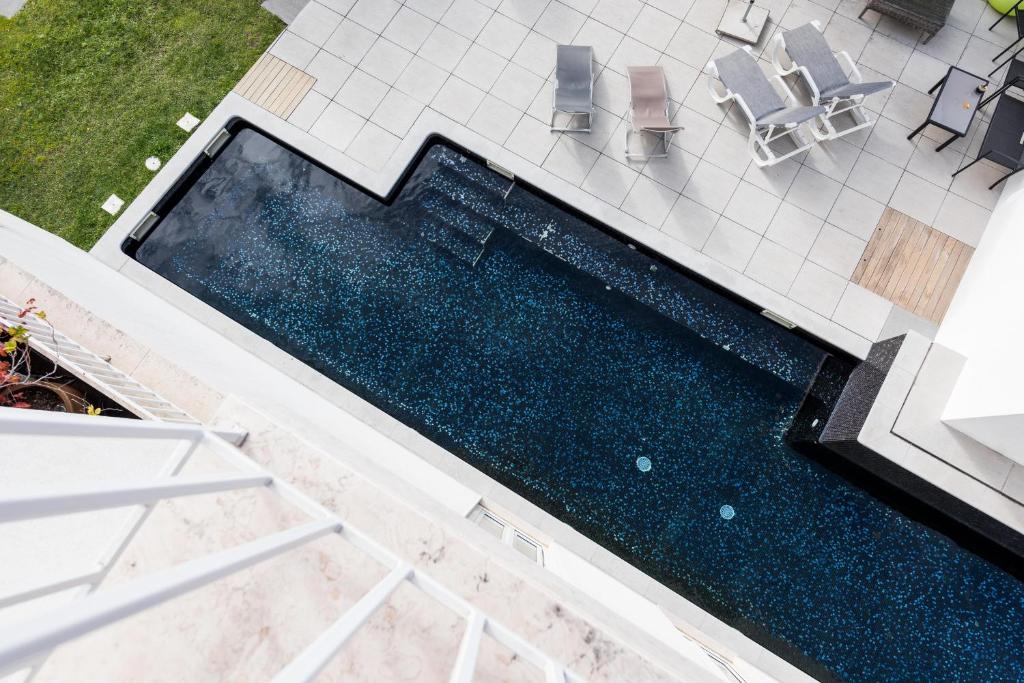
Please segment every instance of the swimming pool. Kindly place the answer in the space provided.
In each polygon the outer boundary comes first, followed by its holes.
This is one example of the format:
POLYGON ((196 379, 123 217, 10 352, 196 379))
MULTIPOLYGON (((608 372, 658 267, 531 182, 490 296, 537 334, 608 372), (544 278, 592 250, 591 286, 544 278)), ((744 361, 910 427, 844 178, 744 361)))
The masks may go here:
POLYGON ((1024 589, 1018 580, 927 526, 916 522, 791 446, 785 435, 821 363, 837 357, 822 345, 780 327, 751 308, 631 245, 529 188, 521 187, 443 142, 431 142, 394 195, 383 202, 253 129, 240 124, 224 147, 155 210, 162 218, 142 241, 126 248, 138 261, 399 420, 817 677, 859 681, 1019 680, 1024 674, 1024 589))

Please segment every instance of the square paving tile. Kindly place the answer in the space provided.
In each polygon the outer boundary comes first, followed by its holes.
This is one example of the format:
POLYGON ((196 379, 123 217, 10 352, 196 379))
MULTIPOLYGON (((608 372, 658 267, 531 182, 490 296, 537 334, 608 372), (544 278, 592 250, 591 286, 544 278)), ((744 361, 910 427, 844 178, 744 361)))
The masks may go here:
POLYGON ((344 151, 356 136, 366 122, 364 118, 352 111, 334 102, 330 102, 309 130, 310 134, 320 139, 340 151, 344 151))
POLYGON ((802 265, 789 292, 789 297, 795 301, 824 316, 831 317, 848 283, 848 280, 810 261, 805 261, 802 265))
POLYGON ((842 187, 840 183, 804 165, 798 172, 786 196, 788 201, 819 217, 824 218, 828 215, 842 187))
POLYGON ((676 203, 670 211, 662 228, 666 233, 697 250, 702 249, 720 217, 719 214, 696 202, 684 196, 680 196, 676 203))
POLYGON ((423 58, 448 72, 452 71, 469 48, 472 42, 445 26, 437 25, 424 42, 418 53, 423 58))
POLYGON ((386 130, 399 137, 404 137, 415 122, 425 106, 409 95, 396 88, 392 88, 384 97, 372 116, 373 121, 386 130))
POLYGON ((559 137, 551 133, 548 126, 531 117, 525 116, 520 119, 505 144, 508 149, 538 166, 542 165, 559 137))
POLYGON ((895 209, 912 217, 928 225, 932 225, 945 197, 945 190, 907 171, 902 177, 889 203, 895 209))
POLYGON ((724 212, 726 217, 759 234, 764 234, 779 207, 781 200, 769 192, 758 187, 746 181, 741 181, 729 202, 724 212))
POLYGON ((475 39, 492 16, 493 10, 476 0, 453 0, 453 1, 439 22, 471 40, 475 39))
POLYGON ((600 0, 590 14, 593 18, 621 32, 626 33, 643 7, 643 3, 638 0, 600 0))
POLYGON ((533 27, 534 30, 560 44, 570 44, 586 20, 587 16, 556 0, 553 0, 544 11, 533 27))
POLYGON ((382 36, 409 51, 415 53, 423 44, 435 26, 435 22, 429 18, 407 7, 402 7, 384 30, 382 36))
POLYGON ((601 155, 583 182, 582 189, 617 207, 623 202, 639 175, 636 171, 608 156, 601 155))
POLYGON ((864 150, 858 158, 851 173, 846 182, 848 186, 873 199, 884 204, 888 203, 903 173, 902 168, 864 150))
POLYGON ((341 23, 324 44, 324 49, 354 65, 358 64, 373 44, 377 37, 375 33, 352 21, 346 20, 341 23))
POLYGON ((380 34, 402 6, 395 0, 358 0, 347 14, 348 18, 375 33, 380 34))
POLYGON ((588 45, 593 48, 595 61, 603 65, 607 65, 618 46, 624 37, 623 33, 589 17, 584 23, 571 43, 577 45, 588 45))
POLYGON ((500 144, 504 142, 512 132, 522 115, 521 111, 490 95, 485 95, 483 100, 469 120, 468 124, 469 128, 500 144))
POLYGON ((807 212, 793 204, 784 201, 780 205, 765 234, 770 239, 782 245, 801 256, 806 256, 810 250, 823 226, 823 220, 807 212))
POLYGON ((527 27, 499 13, 494 13, 477 38, 477 42, 485 46, 491 50, 507 59, 511 59, 519 48, 529 31, 527 27))
POLYGON ((729 200, 739 183, 741 179, 705 160, 701 160, 697 167, 692 174, 683 191, 684 195, 719 213, 725 210, 729 200))
POLYGON ((866 241, 827 223, 822 228, 808 255, 808 259, 847 279, 852 275, 860 260, 866 245, 866 241))
POLYGON ((832 317, 835 321, 854 332, 872 341, 877 340, 893 308, 892 302, 853 283, 849 283, 840 300, 832 317))
POLYGON ((353 71, 354 67, 325 50, 320 50, 305 69, 306 73, 315 77, 316 81, 313 86, 313 90, 332 99, 353 71))
POLYGON ((742 272, 750 261, 761 238, 758 234, 724 217, 718 222, 704 246, 702 252, 735 270, 742 272))
POLYGON ((335 98, 338 102, 343 102, 347 108, 364 117, 369 117, 377 107, 389 90, 389 85, 361 70, 356 69, 341 87, 335 98))
POLYGON ((318 46, 322 46, 340 24, 342 20, 342 16, 321 4, 317 2, 309 2, 292 22, 288 26, 289 31, 318 46))
POLYGON ((431 103, 431 107, 437 111, 460 123, 466 124, 485 96, 483 91, 467 82, 452 76, 443 85, 431 103))
POLYGON ((412 59, 412 53, 396 44, 382 38, 373 44, 359 64, 359 68, 363 70, 389 85, 394 83, 412 59))
POLYGON ((623 210, 650 225, 660 227, 675 203, 678 193, 655 181, 646 176, 640 176, 634 184, 622 205, 623 210))
POLYGON ((658 51, 664 51, 675 34, 681 23, 678 19, 650 5, 644 5, 626 34, 658 51))
POLYGON ((767 286, 776 291, 784 294, 789 291, 804 260, 802 256, 768 239, 762 239, 759 243, 744 272, 755 280, 767 286))
POLYGON ((864 195, 849 187, 844 187, 832 209, 828 217, 828 222, 863 240, 869 239, 875 229, 884 209, 883 204, 864 195))
POLYGON ((600 155, 594 150, 566 136, 561 136, 555 144, 542 166, 551 172, 574 185, 580 186, 588 174, 600 155))
POLYGON ((418 56, 414 56, 402 74, 395 83, 396 88, 412 97, 422 104, 427 104, 434 98, 448 77, 448 73, 435 65, 430 63, 418 56))
POLYGON ((500 75, 509 63, 506 59, 476 43, 474 43, 463 57, 453 74, 484 90, 490 90, 500 75))

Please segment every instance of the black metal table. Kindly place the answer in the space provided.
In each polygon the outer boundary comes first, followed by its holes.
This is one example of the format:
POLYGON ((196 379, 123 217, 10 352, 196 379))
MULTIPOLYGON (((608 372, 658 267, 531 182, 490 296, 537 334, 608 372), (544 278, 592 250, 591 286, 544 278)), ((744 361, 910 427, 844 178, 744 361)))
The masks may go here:
POLYGON ((926 126, 930 124, 953 134, 949 139, 937 147, 935 151, 940 151, 957 139, 966 135, 975 116, 979 104, 985 93, 977 91, 980 85, 988 86, 988 80, 965 71, 955 66, 950 66, 947 74, 928 91, 929 95, 939 89, 927 118, 921 125, 907 136, 908 140, 920 133, 926 126))

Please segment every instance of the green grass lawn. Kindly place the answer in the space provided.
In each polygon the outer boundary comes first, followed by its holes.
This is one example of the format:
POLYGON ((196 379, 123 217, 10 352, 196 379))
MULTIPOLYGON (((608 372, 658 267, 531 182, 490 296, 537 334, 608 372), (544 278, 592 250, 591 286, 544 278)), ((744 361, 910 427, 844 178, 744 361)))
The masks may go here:
POLYGON ((114 220, 99 207, 112 192, 130 202, 153 176, 142 163, 153 154, 165 162, 189 135, 174 124, 186 110, 203 119, 236 83, 283 27, 282 22, 259 6, 259 0, 32 0, 11 20, 0 17, 0 208, 15 214, 86 249, 93 245, 114 220))

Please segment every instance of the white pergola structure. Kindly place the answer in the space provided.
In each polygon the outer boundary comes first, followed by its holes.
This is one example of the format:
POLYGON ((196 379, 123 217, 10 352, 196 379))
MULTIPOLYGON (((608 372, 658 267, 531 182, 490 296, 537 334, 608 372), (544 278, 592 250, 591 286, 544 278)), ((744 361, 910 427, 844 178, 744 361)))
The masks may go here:
POLYGON ((11 606, 71 588, 80 588, 78 598, 63 606, 0 629, 0 676, 27 670, 34 673, 56 647, 104 627, 328 535, 336 534, 387 567, 390 571, 275 676, 278 681, 312 681, 402 584, 408 583, 464 618, 466 626, 449 680, 464 683, 472 681, 482 637, 486 634, 544 672, 547 683, 582 682, 581 678, 512 631, 292 486, 252 461, 235 446, 245 435, 228 431, 215 432, 198 424, 146 421, 0 408, 0 434, 167 441, 176 448, 164 470, 152 481, 99 481, 59 490, 41 490, 0 497, 0 523, 130 506, 134 509, 126 530, 100 559, 97 569, 0 597, 0 607, 11 606), (308 522, 111 587, 103 588, 102 581, 160 500, 262 486, 307 515, 308 522), (208 448, 238 472, 226 475, 178 477, 178 473, 200 445, 208 448))

